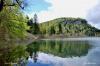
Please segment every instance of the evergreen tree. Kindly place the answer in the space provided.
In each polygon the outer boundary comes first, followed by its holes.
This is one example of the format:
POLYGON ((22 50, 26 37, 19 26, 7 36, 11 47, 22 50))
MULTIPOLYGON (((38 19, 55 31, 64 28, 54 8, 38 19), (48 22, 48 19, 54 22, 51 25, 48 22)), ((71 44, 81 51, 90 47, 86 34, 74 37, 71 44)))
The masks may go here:
POLYGON ((30 27, 30 28, 29 32, 33 34, 40 34, 40 30, 37 17, 37 14, 35 14, 33 19, 30 19, 28 23, 28 24, 30 27))
POLYGON ((55 30, 53 25, 50 30, 50 34, 53 35, 51 34, 55 34, 55 30))
POLYGON ((59 30, 60 35, 62 32, 62 27, 60 23, 59 24, 58 26, 59 30))

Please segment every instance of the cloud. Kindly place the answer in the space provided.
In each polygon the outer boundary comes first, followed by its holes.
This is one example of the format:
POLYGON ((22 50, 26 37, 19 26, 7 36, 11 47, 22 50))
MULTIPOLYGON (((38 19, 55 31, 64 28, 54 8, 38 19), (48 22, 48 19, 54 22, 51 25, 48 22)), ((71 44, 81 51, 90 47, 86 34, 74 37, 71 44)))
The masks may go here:
POLYGON ((93 7, 96 3, 96 0, 44 0, 47 2, 51 4, 53 6, 49 7, 48 6, 48 10, 44 10, 39 12, 38 14, 39 18, 39 21, 42 22, 50 20, 61 17, 80 17, 85 18, 88 10, 93 7))
MULTIPOLYGON (((89 23, 90 23, 95 26, 98 27, 99 27, 99 22, 98 20, 100 16, 98 16, 98 19, 96 15, 99 13, 100 9, 99 7, 100 5, 98 5, 98 8, 96 8, 97 6, 94 8, 93 7, 98 3, 98 0, 43 0, 46 2, 52 5, 50 6, 45 10, 42 10, 38 12, 37 11, 39 22, 43 22, 51 20, 56 18, 63 17, 77 17, 75 18, 79 17, 83 18, 88 19, 89 23), (98 24, 94 23, 97 22, 98 24), (91 11, 92 8, 94 9, 92 10, 91 11), (94 13, 96 14, 93 14, 94 13)), ((34 13, 37 13, 33 11, 31 14, 28 15, 31 17, 33 17, 34 13)))
POLYGON ((90 9, 90 10, 87 15, 87 19, 89 22, 91 24, 96 27, 100 29, 100 2, 99 0, 97 4, 94 8, 90 9))

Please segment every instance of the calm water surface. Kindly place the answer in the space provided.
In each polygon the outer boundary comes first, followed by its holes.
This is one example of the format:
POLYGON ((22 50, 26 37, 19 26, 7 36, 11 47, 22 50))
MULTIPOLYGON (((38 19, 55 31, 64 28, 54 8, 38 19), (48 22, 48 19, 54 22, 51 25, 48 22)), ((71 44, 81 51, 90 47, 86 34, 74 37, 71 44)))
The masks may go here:
POLYGON ((28 46, 27 50, 30 54, 30 56, 28 60, 27 66, 100 66, 100 42, 99 38, 97 39, 87 39, 89 40, 85 39, 79 40, 80 39, 76 40, 77 39, 71 40, 64 40, 66 39, 62 40, 43 40, 35 41, 28 45, 27 48, 28 46))

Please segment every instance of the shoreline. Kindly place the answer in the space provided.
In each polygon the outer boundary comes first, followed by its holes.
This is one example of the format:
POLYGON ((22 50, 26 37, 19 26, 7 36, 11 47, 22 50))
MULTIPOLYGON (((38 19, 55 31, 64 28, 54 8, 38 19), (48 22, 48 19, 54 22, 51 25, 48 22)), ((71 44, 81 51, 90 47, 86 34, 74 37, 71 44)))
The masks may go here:
POLYGON ((87 40, 91 40, 89 41, 96 40, 100 40, 100 37, 68 37, 64 38, 54 38, 50 39, 52 38, 45 38, 40 40, 58 40, 71 41, 75 41, 82 40, 80 41, 87 40))

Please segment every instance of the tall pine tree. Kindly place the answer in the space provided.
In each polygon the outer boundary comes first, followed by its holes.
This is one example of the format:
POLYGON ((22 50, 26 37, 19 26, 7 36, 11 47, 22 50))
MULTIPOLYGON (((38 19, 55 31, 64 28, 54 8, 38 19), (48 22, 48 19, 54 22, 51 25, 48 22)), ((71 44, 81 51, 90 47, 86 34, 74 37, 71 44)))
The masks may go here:
POLYGON ((30 26, 30 32, 33 34, 40 34, 40 28, 39 27, 37 14, 34 14, 34 18, 30 20, 31 25, 30 26))

